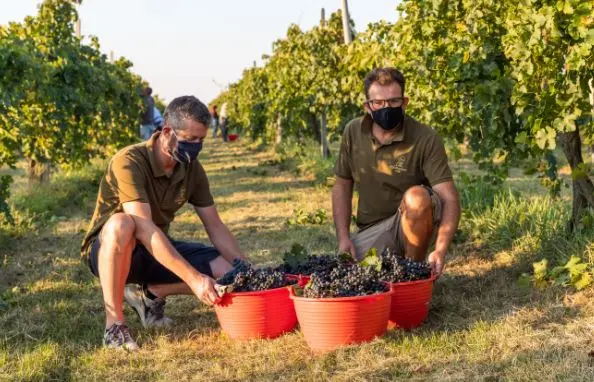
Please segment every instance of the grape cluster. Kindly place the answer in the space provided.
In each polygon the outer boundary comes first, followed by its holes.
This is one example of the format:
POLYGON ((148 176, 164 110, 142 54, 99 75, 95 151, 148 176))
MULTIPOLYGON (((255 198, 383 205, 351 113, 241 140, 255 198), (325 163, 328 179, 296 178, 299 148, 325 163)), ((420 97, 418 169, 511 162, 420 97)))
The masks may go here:
POLYGON ((231 285, 235 279, 236 275, 240 273, 244 273, 248 271, 251 267, 249 263, 240 259, 236 258, 232 262, 233 269, 228 272, 216 280, 217 284, 222 285, 231 285))
POLYGON ((232 284, 234 292, 240 292, 259 291, 283 287, 295 283, 293 280, 288 280, 282 272, 269 268, 254 269, 249 263, 236 258, 233 262, 233 269, 218 279, 216 284, 227 286, 232 284))
POLYGON ((421 280, 429 278, 431 275, 431 269, 428 263, 424 261, 418 262, 398 254, 395 250, 387 248, 380 256, 381 262, 381 269, 379 272, 379 278, 389 282, 400 282, 421 280))
POLYGON ((298 264, 290 264, 285 262, 275 269, 281 272, 293 274, 311 275, 311 274, 330 271, 340 265, 347 266, 353 263, 349 260, 342 256, 332 255, 321 255, 319 256, 307 255, 304 261, 298 264))
POLYGON ((303 293, 303 297, 314 298, 343 297, 360 296, 386 292, 388 287, 380 280, 376 271, 370 268, 357 265, 352 265, 340 262, 337 266, 330 270, 316 272, 312 274, 309 282, 305 287, 303 293))

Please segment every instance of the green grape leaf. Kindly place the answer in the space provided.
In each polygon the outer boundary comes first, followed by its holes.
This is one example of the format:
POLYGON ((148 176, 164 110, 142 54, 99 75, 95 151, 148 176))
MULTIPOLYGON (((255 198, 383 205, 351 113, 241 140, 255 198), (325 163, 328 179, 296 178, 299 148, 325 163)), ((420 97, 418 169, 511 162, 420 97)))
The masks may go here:
POLYGON ((308 250, 302 245, 298 243, 293 243, 289 251, 286 251, 283 255, 283 262, 288 265, 292 268, 298 267, 298 266, 307 262, 308 250))
POLYGON ((380 271, 382 266, 382 264, 380 256, 378 256, 376 248, 371 248, 364 256, 362 261, 360 263, 361 266, 374 268, 376 271, 380 271))

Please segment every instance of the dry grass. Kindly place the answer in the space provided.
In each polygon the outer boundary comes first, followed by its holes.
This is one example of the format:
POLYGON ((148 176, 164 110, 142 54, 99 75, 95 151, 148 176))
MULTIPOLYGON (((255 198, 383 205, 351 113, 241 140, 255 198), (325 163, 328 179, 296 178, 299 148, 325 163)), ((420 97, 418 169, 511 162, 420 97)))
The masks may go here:
MULTIPOLYGON (((103 315, 99 285, 78 257, 78 249, 92 206, 92 200, 85 210, 70 215, 67 219, 26 234, 0 250, 0 287, 6 304, 0 307, 0 380, 118 380, 301 381, 324 380, 353 381, 410 379, 415 380, 558 380, 593 380, 594 376, 589 352, 593 344, 594 306, 591 292, 573 293, 557 289, 542 291, 517 286, 516 279, 543 244, 541 239, 526 234, 500 243, 462 241, 453 250, 447 272, 437 283, 429 319, 423 327, 410 331, 394 331, 370 343, 346 348, 321 356, 312 355, 299 331, 274 339, 237 343, 221 334, 213 311, 189 296, 169 298, 167 312, 178 324, 170 330, 143 330, 130 309, 126 307, 126 316, 143 349, 135 354, 107 351, 101 347, 103 315)), ((252 260, 260 264, 275 264, 292 242, 304 243, 315 253, 333 251, 335 243, 331 222, 321 226, 289 226, 284 223, 298 207, 311 212, 317 208, 331 209, 329 189, 315 186, 311 177, 299 176, 260 164, 273 157, 271 153, 256 150, 240 143, 225 145, 208 141, 202 157, 221 216, 252 260)), ((174 237, 206 241, 206 236, 197 218, 188 208, 181 210, 172 231, 174 237)))

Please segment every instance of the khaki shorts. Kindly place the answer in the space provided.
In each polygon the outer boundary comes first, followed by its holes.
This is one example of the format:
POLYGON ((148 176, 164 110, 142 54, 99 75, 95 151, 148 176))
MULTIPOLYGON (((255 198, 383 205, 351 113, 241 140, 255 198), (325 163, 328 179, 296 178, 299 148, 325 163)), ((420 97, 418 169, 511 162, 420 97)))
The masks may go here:
MULTIPOLYGON (((401 227, 401 210, 399 208, 396 214, 352 235, 351 239, 356 250, 356 258, 360 261, 370 248, 376 248, 379 255, 385 248, 396 248, 399 253, 404 253, 404 245, 405 241, 401 227)), ((432 236, 431 243, 435 242, 437 231, 436 227, 438 227, 441 221, 442 209, 442 203, 440 198, 431 188, 424 186, 428 191, 431 197, 433 213, 433 222, 434 228, 432 236)))

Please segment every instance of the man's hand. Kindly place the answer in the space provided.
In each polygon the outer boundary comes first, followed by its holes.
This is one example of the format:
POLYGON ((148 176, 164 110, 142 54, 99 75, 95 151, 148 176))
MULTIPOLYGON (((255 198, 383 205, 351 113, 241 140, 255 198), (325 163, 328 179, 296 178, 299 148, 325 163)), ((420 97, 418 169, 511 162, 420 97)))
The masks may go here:
POLYGON ((215 289, 215 280, 207 276, 203 275, 198 279, 190 286, 195 295, 204 303, 210 306, 220 301, 220 299, 215 289))
POLYGON ((351 257, 355 260, 357 260, 356 257, 356 250, 354 245, 350 239, 351 238, 345 237, 347 238, 341 239, 339 240, 338 247, 338 254, 345 253, 345 252, 350 253, 351 257))
POLYGON ((438 250, 431 252, 428 257, 427 261, 431 267, 433 273, 434 272, 435 273, 437 277, 441 276, 445 263, 446 252, 444 251, 436 251, 438 250))

